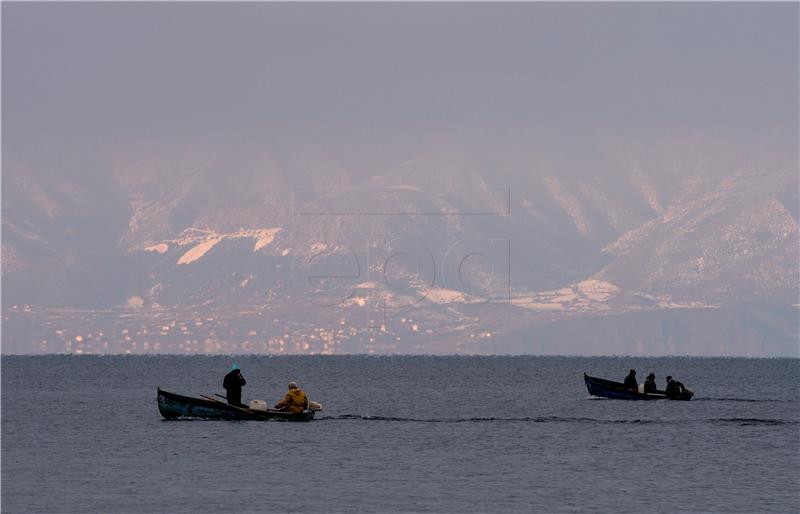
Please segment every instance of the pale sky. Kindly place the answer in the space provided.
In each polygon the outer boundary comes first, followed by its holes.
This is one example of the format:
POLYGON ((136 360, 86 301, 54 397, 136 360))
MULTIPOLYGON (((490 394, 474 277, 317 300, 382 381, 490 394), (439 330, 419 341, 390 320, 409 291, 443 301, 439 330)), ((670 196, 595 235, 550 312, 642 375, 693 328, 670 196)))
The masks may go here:
POLYGON ((288 132, 392 134, 475 126, 513 130, 541 130, 566 136, 584 131, 657 136, 692 130, 750 139, 775 131, 798 131, 798 3, 518 3, 498 5, 443 3, 386 4, 168 3, 2 3, 3 130, 5 150, 15 153, 57 143, 95 145, 140 138, 225 137, 262 126, 288 132))

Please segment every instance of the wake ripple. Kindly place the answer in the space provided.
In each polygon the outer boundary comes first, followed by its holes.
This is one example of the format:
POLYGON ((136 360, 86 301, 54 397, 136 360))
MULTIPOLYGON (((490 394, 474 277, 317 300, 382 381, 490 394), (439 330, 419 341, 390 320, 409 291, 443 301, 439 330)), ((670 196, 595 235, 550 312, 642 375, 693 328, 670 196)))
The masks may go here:
POLYGON ((705 397, 701 398, 693 398, 691 402, 708 401, 733 402, 763 403, 761 402, 787 403, 794 403, 798 401, 789 399, 784 400, 778 399, 757 399, 735 398, 724 398, 705 397))
POLYGON ((560 417, 556 416, 534 417, 483 417, 461 418, 414 418, 347 414, 319 417, 316 421, 370 421, 404 423, 439 423, 443 424, 462 423, 502 423, 506 422, 529 423, 568 423, 606 425, 629 424, 675 424, 698 423, 751 425, 783 425, 800 424, 800 421, 794 420, 754 418, 723 418, 684 420, 618 419, 603 419, 580 417, 560 417))
POLYGON ((788 425, 800 423, 800 421, 794 420, 773 419, 753 418, 719 418, 721 419, 709 420, 712 421, 729 424, 737 424, 741 426, 756 425, 788 425))
POLYGON ((635 419, 627 420, 615 420, 588 418, 573 418, 553 416, 541 417, 484 417, 462 418, 414 418, 396 417, 345 414, 341 415, 321 417, 316 419, 320 421, 333 421, 350 420, 396 422, 413 423, 469 423, 492 422, 517 422, 540 423, 582 423, 605 424, 640 424, 653 423, 656 421, 635 419))

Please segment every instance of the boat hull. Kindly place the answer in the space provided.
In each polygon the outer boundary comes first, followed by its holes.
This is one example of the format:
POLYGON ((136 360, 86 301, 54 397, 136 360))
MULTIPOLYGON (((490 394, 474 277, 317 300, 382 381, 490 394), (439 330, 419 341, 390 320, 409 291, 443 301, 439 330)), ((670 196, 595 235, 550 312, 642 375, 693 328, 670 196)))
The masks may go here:
POLYGON ((158 410, 164 419, 191 418, 231 420, 285 421, 311 421, 314 417, 314 411, 306 411, 299 413, 291 413, 273 410, 257 411, 242 407, 238 408, 221 402, 184 396, 162 390, 158 388, 158 410))
POLYGON ((660 391, 656 393, 643 393, 635 392, 625 388, 623 384, 607 380, 589 376, 584 374, 585 383, 590 395, 604 398, 628 400, 663 400, 667 399, 672 400, 690 400, 693 396, 693 392, 688 392, 681 397, 675 398, 668 398, 665 393, 660 391))

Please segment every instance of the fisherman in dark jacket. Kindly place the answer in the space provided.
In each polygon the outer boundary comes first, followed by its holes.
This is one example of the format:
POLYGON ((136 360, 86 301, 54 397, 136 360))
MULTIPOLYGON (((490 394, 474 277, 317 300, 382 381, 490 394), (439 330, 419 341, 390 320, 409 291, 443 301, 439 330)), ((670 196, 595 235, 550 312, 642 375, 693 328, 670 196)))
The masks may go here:
POLYGON ((668 398, 681 398, 685 392, 685 388, 682 383, 675 380, 670 376, 666 376, 667 384, 665 393, 668 398))
POLYGON ((242 388, 246 383, 246 381, 242 375, 238 365, 233 364, 231 371, 224 377, 223 387, 226 391, 226 396, 227 400, 230 405, 241 406, 241 394, 242 388))
POLYGON ((652 373, 650 373, 647 378, 644 384, 644 393, 649 394, 658 393, 656 382, 655 384, 655 375, 652 373))
POLYGON ((638 385, 636 377, 636 371, 632 368, 624 381, 624 388, 634 391, 638 391, 638 385))

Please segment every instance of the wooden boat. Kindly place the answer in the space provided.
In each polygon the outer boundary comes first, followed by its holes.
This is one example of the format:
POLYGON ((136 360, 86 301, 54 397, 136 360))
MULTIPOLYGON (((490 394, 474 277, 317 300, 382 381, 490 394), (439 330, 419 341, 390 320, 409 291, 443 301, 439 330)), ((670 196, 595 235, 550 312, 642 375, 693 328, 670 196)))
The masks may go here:
POLYGON ((265 411, 261 410, 254 410, 244 406, 239 407, 230 405, 223 401, 210 398, 196 398, 184 396, 158 389, 158 409, 164 419, 191 418, 236 420, 255 420, 264 421, 268 420, 283 421, 311 421, 314 417, 314 410, 309 410, 298 413, 291 413, 269 409, 265 411))
POLYGON ((663 390, 656 393, 643 393, 626 389, 623 383, 592 377, 584 373, 584 379, 590 395, 607 398, 630 400, 659 400, 663 399, 678 400, 691 400, 694 393, 686 388, 683 396, 675 398, 668 398, 663 390))

